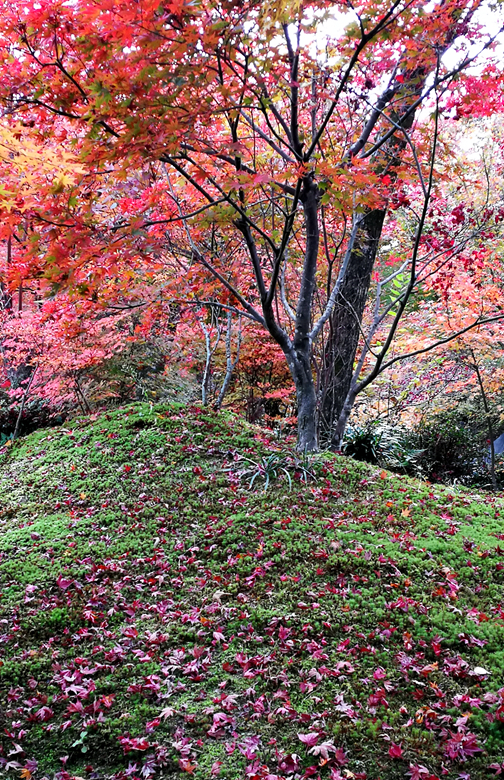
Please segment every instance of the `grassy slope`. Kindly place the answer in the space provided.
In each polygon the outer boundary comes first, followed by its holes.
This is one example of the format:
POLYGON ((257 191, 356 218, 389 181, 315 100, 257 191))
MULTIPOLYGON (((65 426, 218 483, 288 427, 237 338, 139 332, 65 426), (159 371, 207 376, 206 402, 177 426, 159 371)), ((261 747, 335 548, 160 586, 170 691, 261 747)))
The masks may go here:
POLYGON ((136 405, 65 430, 41 431, 26 438, 3 458, 0 479, 0 732, 0 775, 33 777, 142 778, 220 777, 229 780, 248 777, 399 778, 457 777, 464 771, 474 780, 494 776, 504 748, 504 620, 504 513, 502 500, 428 485, 338 458, 319 457, 315 482, 279 479, 266 491, 228 472, 238 453, 256 457, 268 447, 239 421, 194 410, 136 405), (476 667, 486 668, 490 675, 473 673, 476 667), (314 734, 305 744, 297 734, 314 734))

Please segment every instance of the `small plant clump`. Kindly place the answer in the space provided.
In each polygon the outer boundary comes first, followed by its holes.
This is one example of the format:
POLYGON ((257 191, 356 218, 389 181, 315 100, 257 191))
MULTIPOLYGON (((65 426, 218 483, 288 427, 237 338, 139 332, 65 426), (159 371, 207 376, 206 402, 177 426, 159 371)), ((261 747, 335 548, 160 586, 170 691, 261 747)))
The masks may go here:
POLYGON ((212 780, 486 780, 504 773, 504 503, 500 495, 432 485, 335 455, 301 456, 280 448, 262 432, 226 413, 217 415, 199 407, 140 403, 93 418, 30 434, 0 453, 0 776, 28 780, 146 780, 150 778, 212 780))
POLYGON ((271 483, 283 475, 288 483, 290 490, 292 486, 292 475, 306 482, 317 479, 311 467, 315 457, 305 452, 301 456, 293 452, 286 454, 275 451, 256 460, 246 456, 237 456, 238 463, 246 465, 237 469, 231 465, 226 471, 234 472, 241 478, 250 478, 249 488, 252 489, 256 480, 263 482, 266 491, 271 483))

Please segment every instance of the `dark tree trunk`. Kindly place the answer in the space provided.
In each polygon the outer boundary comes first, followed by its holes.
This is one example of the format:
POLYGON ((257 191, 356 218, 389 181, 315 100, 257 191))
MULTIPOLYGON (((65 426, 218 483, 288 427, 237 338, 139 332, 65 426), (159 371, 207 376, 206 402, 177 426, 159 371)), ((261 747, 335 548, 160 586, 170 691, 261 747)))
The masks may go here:
POLYGON ((372 210, 361 220, 346 273, 330 319, 330 328, 324 356, 324 362, 321 379, 320 420, 321 438, 328 443, 331 439, 333 431, 343 409, 350 388, 354 367, 354 361, 360 335, 360 326, 368 295, 369 287, 385 216, 385 210, 372 210))
MULTIPOLYGON (((322 367, 320 403, 320 437, 327 443, 341 440, 351 409, 347 409, 349 402, 353 403, 349 396, 354 368, 354 363, 360 335, 360 328, 369 290, 373 270, 387 209, 386 205, 383 209, 368 211, 360 223, 348 266, 330 321, 330 327, 322 367)), ((406 74, 402 93, 396 88, 386 98, 386 102, 395 96, 396 105, 391 114, 393 121, 408 132, 413 125, 416 114, 415 102, 420 96, 430 71, 422 65, 406 74)), ((403 151, 408 143, 398 130, 377 153, 375 171, 387 170, 391 178, 395 180, 395 167, 400 163, 403 151)), ((447 47, 454 35, 452 30, 447 37, 447 47)), ((353 151, 357 151, 362 147, 358 144, 353 151)))
POLYGON ((356 384, 352 381, 351 385, 340 414, 335 424, 330 442, 330 448, 334 451, 339 451, 342 447, 344 435, 349 418, 352 411, 356 396, 356 384))
POLYGON ((297 449, 302 452, 312 452, 318 450, 317 419, 317 395, 310 362, 310 351, 306 350, 304 354, 297 352, 286 356, 295 383, 297 404, 297 424, 298 428, 297 449))
POLYGON ((319 191, 311 176, 307 176, 304 181, 301 197, 306 222, 306 246, 300 294, 296 311, 295 333, 292 347, 292 353, 288 360, 296 387, 298 423, 298 441, 297 446, 300 451, 314 451, 318 450, 317 413, 317 397, 311 362, 312 350, 310 335, 313 296, 315 287, 317 263, 320 239, 318 218, 319 198, 319 191))
MULTIPOLYGON (((7 312, 12 313, 13 303, 12 298, 12 294, 8 290, 6 286, 2 280, 0 283, 0 309, 7 312)), ((12 238, 10 235, 7 241, 7 252, 6 256, 7 268, 10 266, 12 257, 12 238)))
POLYGON ((318 443, 316 419, 316 395, 313 383, 311 388, 304 388, 300 399, 298 392, 298 436, 297 449, 301 452, 315 452, 318 448, 318 443))

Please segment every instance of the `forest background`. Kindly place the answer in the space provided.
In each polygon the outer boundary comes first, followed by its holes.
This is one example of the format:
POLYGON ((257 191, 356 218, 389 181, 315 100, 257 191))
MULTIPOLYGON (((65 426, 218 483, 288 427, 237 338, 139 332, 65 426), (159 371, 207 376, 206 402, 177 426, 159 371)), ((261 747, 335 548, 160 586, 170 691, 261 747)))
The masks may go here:
POLYGON ((2 444, 35 427, 133 399, 198 401, 215 409, 225 406, 286 436, 296 432, 300 451, 328 447, 433 479, 462 480, 497 485, 500 471, 492 443, 502 431, 503 314, 503 100, 502 5, 461 0, 445 2, 282 2, 79 2, 2 3, 0 165, 2 444))

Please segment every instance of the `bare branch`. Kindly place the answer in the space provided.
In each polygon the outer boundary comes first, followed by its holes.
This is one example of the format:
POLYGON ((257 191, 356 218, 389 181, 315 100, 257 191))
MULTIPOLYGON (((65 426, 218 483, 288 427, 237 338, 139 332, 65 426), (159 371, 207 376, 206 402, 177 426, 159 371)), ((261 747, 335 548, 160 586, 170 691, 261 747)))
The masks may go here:
MULTIPOLYGON (((404 293, 384 344, 375 364, 366 381, 367 384, 379 374, 382 363, 393 341, 396 331, 405 309, 416 283, 416 270, 418 253, 429 206, 432 192, 434 177, 434 168, 438 138, 439 113, 438 106, 439 97, 436 93, 436 105, 434 135, 431 152, 431 159, 428 186, 424 199, 422 212, 416 232, 412 255, 410 277, 409 283, 404 293)), ((358 392, 360 392, 362 382, 359 384, 358 392)), ((438 70, 439 68, 439 58, 438 60, 438 70)))
POLYGON ((284 253, 284 260, 282 264, 279 287, 280 291, 280 295, 283 307, 291 321, 295 322, 295 313, 288 302, 287 298, 285 280, 285 271, 286 267, 287 257, 286 253, 284 253))
MULTIPOLYGON (((386 119, 391 124, 405 136, 405 139, 411 150, 415 162, 415 166, 419 175, 419 179, 421 184, 423 195, 426 196, 427 190, 424 178, 418 158, 417 152, 409 134, 405 127, 393 121, 378 105, 373 109, 386 119)), ((368 105, 372 106, 372 104, 367 101, 368 105)))
MULTIPOLYGON (((379 373, 381 373, 397 362, 409 359, 418 355, 426 353, 438 347, 448 343, 468 332, 473 329, 482 325, 504 320, 504 313, 493 317, 485 318, 479 318, 469 325, 462 329, 442 339, 440 339, 428 346, 402 355, 397 356, 382 364, 379 373)), ((377 377, 367 378, 358 384, 358 392, 360 392, 377 377)))
POLYGON ((315 341, 323 327, 330 317, 335 305, 338 294, 346 273, 352 254, 359 226, 362 218, 355 218, 354 224, 350 235, 343 262, 339 271, 338 276, 332 290, 323 313, 314 326, 310 334, 310 341, 315 341))
POLYGON ((252 118, 245 113, 242 109, 241 114, 249 126, 275 151, 287 162, 294 165, 296 161, 290 157, 287 153, 278 146, 278 144, 259 128, 252 118))
POLYGON ((395 0, 392 6, 369 33, 361 32, 361 37, 343 75, 335 95, 315 137, 312 141, 311 146, 305 154, 303 158, 305 162, 310 159, 318 144, 334 112, 340 97, 357 62, 361 53, 370 41, 390 23, 393 19, 396 8, 400 5, 401 0, 395 0))
MULTIPOLYGON (((442 77, 436 77, 433 83, 407 110, 399 120, 399 124, 405 121, 409 116, 415 112, 419 105, 438 87, 445 82, 453 78, 473 62, 486 50, 494 43, 497 38, 504 30, 504 25, 502 25, 498 32, 488 40, 476 54, 471 57, 466 57, 461 64, 442 77)), ((395 131, 394 127, 386 133, 366 152, 359 156, 363 159, 373 155, 382 145, 388 141, 395 131)))

